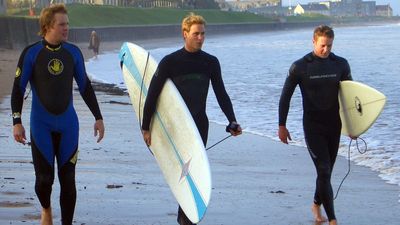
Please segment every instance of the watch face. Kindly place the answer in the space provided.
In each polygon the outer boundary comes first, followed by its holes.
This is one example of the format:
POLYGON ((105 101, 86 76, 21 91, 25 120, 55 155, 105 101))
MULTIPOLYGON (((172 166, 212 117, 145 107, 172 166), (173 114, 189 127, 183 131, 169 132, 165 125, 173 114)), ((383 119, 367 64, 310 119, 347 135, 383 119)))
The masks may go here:
POLYGON ((14 119, 19 118, 21 118, 21 114, 19 113, 13 113, 12 116, 14 119))

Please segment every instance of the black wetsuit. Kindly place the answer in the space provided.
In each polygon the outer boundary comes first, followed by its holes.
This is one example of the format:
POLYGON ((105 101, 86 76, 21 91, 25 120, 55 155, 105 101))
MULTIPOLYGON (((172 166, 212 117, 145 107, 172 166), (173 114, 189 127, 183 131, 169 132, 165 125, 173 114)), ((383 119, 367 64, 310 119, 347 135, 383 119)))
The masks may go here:
MULTIPOLYGON (((145 104, 142 127, 143 130, 149 130, 151 118, 155 111, 156 102, 163 86, 167 78, 171 79, 182 96, 195 122, 203 141, 204 145, 206 145, 208 133, 209 122, 206 113, 206 103, 210 80, 218 102, 222 110, 230 122, 236 121, 231 101, 225 89, 221 74, 220 64, 217 58, 201 50, 192 54, 183 48, 169 55, 162 59, 154 76, 151 82, 145 104)), ((192 224, 183 212, 179 207, 178 218, 178 223, 182 224, 192 224)))
POLYGON ((26 47, 23 51, 19 60, 11 98, 12 111, 14 116, 13 125, 21 123, 20 119, 26 87, 29 81, 32 92, 32 104, 30 121, 31 145, 36 178, 35 190, 43 208, 48 208, 50 204, 50 199, 54 177, 54 161, 57 160, 58 174, 61 189, 60 198, 63 225, 72 224, 76 199, 75 176, 75 167, 77 159, 79 128, 78 119, 73 105, 72 98, 73 79, 75 79, 82 97, 97 120, 102 118, 95 94, 86 73, 82 54, 78 47, 66 42, 54 47, 43 40, 26 47))
POLYGON ((319 205, 323 204, 329 220, 335 219, 333 199, 333 193, 330 181, 339 146, 341 127, 341 122, 339 112, 338 94, 340 80, 352 80, 349 64, 345 59, 331 53, 328 58, 323 59, 316 56, 312 53, 310 53, 293 63, 291 67, 283 88, 279 104, 279 126, 286 126, 286 121, 289 109, 290 100, 297 85, 300 86, 303 102, 303 124, 306 142, 308 149, 317 171, 316 189, 314 198, 314 202, 319 205))

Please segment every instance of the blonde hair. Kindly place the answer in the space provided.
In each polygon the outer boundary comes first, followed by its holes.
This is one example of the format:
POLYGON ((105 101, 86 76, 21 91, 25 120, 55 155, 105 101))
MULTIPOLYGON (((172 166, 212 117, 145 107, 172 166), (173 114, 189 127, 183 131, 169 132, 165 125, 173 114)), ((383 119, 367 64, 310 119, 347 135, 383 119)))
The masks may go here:
POLYGON ((206 23, 205 19, 201 16, 196 14, 192 12, 190 14, 185 17, 182 21, 182 32, 187 31, 185 32, 189 32, 192 25, 195 24, 200 24, 205 25, 206 23))
POLYGON ((39 22, 40 28, 39 35, 41 36, 45 36, 49 29, 53 26, 55 21, 54 18, 56 13, 58 13, 67 14, 67 10, 64 4, 54 4, 50 6, 49 7, 43 8, 40 14, 39 22))
POLYGON ((317 40, 317 38, 322 36, 323 37, 334 38, 334 32, 332 28, 326 25, 321 25, 315 28, 313 36, 314 40, 317 40))

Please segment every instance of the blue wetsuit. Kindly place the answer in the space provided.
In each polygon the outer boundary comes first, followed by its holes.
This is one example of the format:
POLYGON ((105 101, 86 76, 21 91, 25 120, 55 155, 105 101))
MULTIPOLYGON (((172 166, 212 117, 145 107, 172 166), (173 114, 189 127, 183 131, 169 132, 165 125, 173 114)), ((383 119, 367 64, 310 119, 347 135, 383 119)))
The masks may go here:
POLYGON ((308 149, 317 171, 316 189, 314 197, 314 202, 319 205, 323 204, 329 220, 335 219, 333 199, 333 193, 331 185, 331 175, 338 151, 341 128, 341 122, 339 112, 338 94, 340 80, 352 80, 349 64, 344 58, 337 56, 332 53, 326 58, 320 58, 310 53, 293 63, 291 67, 283 88, 279 104, 279 126, 286 126, 286 121, 289 109, 290 100, 297 85, 300 86, 303 102, 303 124, 306 142, 308 149))
POLYGON ((76 199, 75 178, 75 168, 78 145, 79 127, 77 115, 73 106, 73 79, 77 83, 80 93, 97 121, 102 118, 95 94, 86 73, 82 54, 78 47, 65 41, 57 46, 50 45, 44 39, 25 48, 22 53, 19 60, 11 98, 13 117, 13 125, 21 123, 21 114, 26 87, 29 82, 32 92, 32 104, 30 121, 33 162, 35 167, 36 179, 35 190, 43 207, 47 209, 50 205, 51 188, 54 178, 54 162, 57 158, 58 172, 61 187, 61 204, 63 224, 71 224, 76 199))

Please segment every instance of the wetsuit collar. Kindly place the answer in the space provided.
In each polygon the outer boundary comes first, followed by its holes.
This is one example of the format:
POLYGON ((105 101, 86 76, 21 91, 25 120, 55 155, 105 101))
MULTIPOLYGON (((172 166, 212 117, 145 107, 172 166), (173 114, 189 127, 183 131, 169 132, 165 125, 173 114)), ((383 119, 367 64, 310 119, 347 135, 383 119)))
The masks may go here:
POLYGON ((185 49, 185 47, 183 47, 182 50, 185 54, 190 55, 198 55, 203 51, 201 50, 194 52, 190 52, 185 49))
POLYGON ((61 47, 62 45, 62 41, 60 44, 56 45, 51 44, 44 39, 42 39, 42 42, 43 44, 46 48, 47 49, 54 52, 54 51, 58 51, 61 47))
POLYGON ((322 61, 329 59, 333 60, 337 59, 336 58, 335 54, 331 52, 328 56, 327 58, 323 58, 316 56, 314 52, 311 52, 312 57, 317 60, 322 61))

